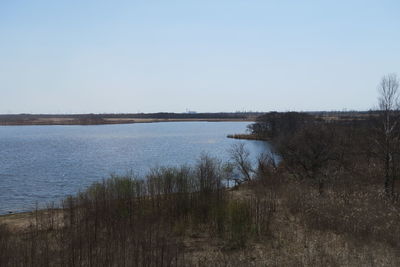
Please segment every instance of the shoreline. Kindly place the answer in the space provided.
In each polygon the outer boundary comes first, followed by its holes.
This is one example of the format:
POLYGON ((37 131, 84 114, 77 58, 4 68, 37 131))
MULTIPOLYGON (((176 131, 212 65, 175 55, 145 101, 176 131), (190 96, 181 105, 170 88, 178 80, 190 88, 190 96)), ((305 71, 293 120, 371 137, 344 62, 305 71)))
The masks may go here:
POLYGON ((107 118, 100 120, 85 120, 65 118, 47 118, 45 119, 40 119, 28 121, 12 121, 0 122, 0 126, 40 126, 63 125, 70 126, 77 125, 98 125, 121 124, 149 123, 168 122, 253 122, 253 119, 243 119, 215 118, 193 119, 154 119, 116 118, 107 118))
MULTIPOLYGON (((211 119, 131 119, 119 118, 117 119, 105 119, 105 122, 93 124, 74 123, 70 120, 66 119, 62 122, 51 119, 44 121, 36 122, 38 121, 21 123, 17 122, 12 122, 5 124, 0 123, 0 126, 64 126, 74 126, 119 124, 149 123, 168 122, 253 122, 253 119, 221 119, 217 118, 211 119)), ((42 209, 27 211, 17 211, 0 214, 0 225, 4 224, 12 227, 13 228, 26 228, 30 222, 35 219, 35 215, 45 213, 51 210, 60 210, 56 208, 51 209, 43 208, 42 209)), ((229 134, 226 138, 249 140, 268 141, 266 140, 250 134, 229 134)))
POLYGON ((265 138, 264 138, 251 134, 231 134, 227 135, 227 138, 235 139, 248 140, 265 141, 269 141, 265 138))
POLYGON ((57 208, 44 208, 40 209, 31 211, 25 211, 12 213, 0 214, 0 226, 4 225, 10 229, 17 232, 26 230, 32 224, 40 217, 50 213, 54 214, 58 214, 60 221, 61 219, 61 209, 57 208))

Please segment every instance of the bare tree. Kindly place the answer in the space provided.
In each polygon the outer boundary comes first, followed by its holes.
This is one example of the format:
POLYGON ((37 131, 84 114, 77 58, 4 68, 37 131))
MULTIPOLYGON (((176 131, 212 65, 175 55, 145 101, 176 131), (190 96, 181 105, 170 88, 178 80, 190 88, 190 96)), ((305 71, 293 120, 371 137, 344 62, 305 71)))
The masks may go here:
POLYGON ((296 133, 285 142, 280 144, 279 151, 287 170, 295 177, 302 179, 307 179, 317 184, 320 195, 323 195, 325 184, 328 180, 332 180, 337 177, 341 169, 340 162, 340 155, 337 143, 338 141, 337 132, 334 127, 330 127, 329 125, 310 125, 296 133))
POLYGON ((376 141, 379 147, 380 154, 384 164, 384 179, 385 191, 387 194, 394 193, 395 178, 397 174, 396 167, 396 160, 395 158, 398 151, 399 141, 399 115, 398 117, 399 109, 399 80, 396 74, 390 74, 383 77, 378 87, 379 96, 378 98, 378 102, 380 113, 380 125, 378 129, 378 134, 376 141))
POLYGON ((252 173, 254 172, 249 156, 250 156, 250 152, 246 149, 243 143, 239 143, 233 145, 229 152, 230 152, 231 158, 235 166, 239 171, 241 175, 242 176, 235 179, 234 180, 237 184, 241 184, 243 182, 252 180, 252 173))
POLYGON ((263 177, 267 176, 271 176, 270 172, 276 172, 277 170, 277 161, 273 153, 271 152, 267 152, 269 153, 261 153, 257 159, 257 171, 256 169, 257 176, 263 177))

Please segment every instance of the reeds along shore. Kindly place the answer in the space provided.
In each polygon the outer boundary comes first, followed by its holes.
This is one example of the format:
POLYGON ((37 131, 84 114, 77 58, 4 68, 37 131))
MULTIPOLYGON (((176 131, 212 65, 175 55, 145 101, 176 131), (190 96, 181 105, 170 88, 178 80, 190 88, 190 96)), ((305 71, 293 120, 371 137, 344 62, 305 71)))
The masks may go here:
POLYGON ((229 166, 209 157, 202 157, 196 165, 189 167, 153 169, 143 180, 132 177, 113 177, 93 185, 83 192, 64 200, 60 208, 34 212, 30 225, 24 228, 13 229, 8 225, 0 225, 0 266, 250 266, 278 265, 283 266, 398 266, 400 259, 398 252, 400 245, 400 203, 387 198, 373 181, 367 183, 362 178, 340 179, 326 183, 322 196, 317 185, 310 180, 297 180, 289 173, 283 163, 277 166, 265 156, 251 172, 251 179, 234 188, 227 188, 223 179, 231 179, 232 164, 229 166))
POLYGON ((203 156, 195 167, 164 168, 153 170, 147 175, 145 180, 132 177, 112 177, 102 182, 93 184, 90 188, 74 197, 66 198, 59 210, 51 209, 47 212, 36 212, 31 224, 25 229, 11 232, 5 224, 0 227, 0 266, 179 266, 184 266, 194 260, 186 257, 185 239, 191 236, 213 236, 221 240, 221 245, 227 249, 243 248, 250 236, 260 236, 268 233, 268 226, 275 208, 275 200, 258 198, 240 199, 234 198, 224 185, 223 180, 226 172, 219 161, 203 156))

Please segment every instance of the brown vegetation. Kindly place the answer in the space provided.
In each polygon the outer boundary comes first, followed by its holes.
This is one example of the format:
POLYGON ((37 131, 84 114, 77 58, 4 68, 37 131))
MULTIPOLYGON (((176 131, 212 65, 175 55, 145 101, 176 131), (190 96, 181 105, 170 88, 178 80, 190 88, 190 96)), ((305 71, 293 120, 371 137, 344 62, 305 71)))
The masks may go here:
POLYGON ((355 177, 350 181, 343 179, 332 181, 326 186, 322 197, 312 180, 298 180, 289 173, 283 165, 277 166, 270 161, 265 161, 253 174, 251 180, 235 189, 226 189, 222 180, 227 174, 222 163, 204 156, 195 167, 165 168, 153 170, 144 181, 133 177, 113 177, 108 180, 95 184, 77 196, 66 199, 59 210, 37 211, 30 214, 30 223, 17 229, 11 229, 12 220, 0 227, 0 266, 208 266, 316 266, 397 266, 400 262, 399 248, 400 224, 400 203, 387 199, 377 180, 373 178, 374 172, 365 173, 365 177, 355 177))
POLYGON ((65 266, 178 266, 190 264, 194 261, 202 261, 195 256, 190 256, 190 243, 201 238, 212 239, 223 250, 228 251, 245 247, 250 237, 266 236, 275 207, 275 200, 256 197, 241 199, 233 198, 232 192, 228 191, 223 184, 225 171, 221 163, 204 155, 199 161, 197 165, 192 168, 185 167, 156 169, 149 173, 145 180, 128 177, 113 177, 100 183, 95 184, 75 197, 67 198, 62 204, 62 209, 33 212, 29 226, 10 229, 10 223, 2 225, 0 229, 0 266, 51 266, 56 265, 65 266))

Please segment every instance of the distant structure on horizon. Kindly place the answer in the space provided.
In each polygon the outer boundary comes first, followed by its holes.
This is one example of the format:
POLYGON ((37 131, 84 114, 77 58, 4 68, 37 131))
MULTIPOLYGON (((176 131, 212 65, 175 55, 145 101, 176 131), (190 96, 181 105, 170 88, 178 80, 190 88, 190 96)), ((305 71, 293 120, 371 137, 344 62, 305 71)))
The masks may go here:
POLYGON ((197 112, 196 111, 192 111, 188 109, 186 109, 186 113, 189 114, 196 114, 197 112))

